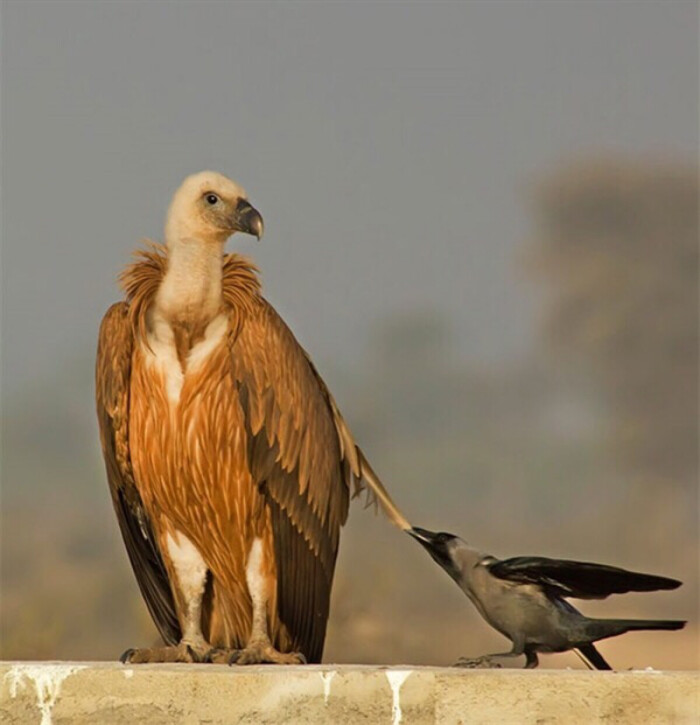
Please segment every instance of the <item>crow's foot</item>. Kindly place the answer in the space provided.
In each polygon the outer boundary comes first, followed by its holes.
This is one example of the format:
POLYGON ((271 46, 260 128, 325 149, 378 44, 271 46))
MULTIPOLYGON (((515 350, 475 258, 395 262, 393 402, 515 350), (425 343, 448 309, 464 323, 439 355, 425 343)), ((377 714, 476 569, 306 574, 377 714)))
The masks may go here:
POLYGON ((502 666, 490 656, 486 655, 481 657, 471 658, 462 657, 453 665, 456 667, 479 669, 501 668, 502 666))

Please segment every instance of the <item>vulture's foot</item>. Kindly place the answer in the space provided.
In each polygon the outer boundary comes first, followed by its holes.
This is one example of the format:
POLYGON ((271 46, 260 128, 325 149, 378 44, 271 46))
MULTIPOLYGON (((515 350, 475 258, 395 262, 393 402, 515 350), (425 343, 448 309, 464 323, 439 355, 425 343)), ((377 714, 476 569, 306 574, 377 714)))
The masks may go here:
POLYGON ((197 645, 181 642, 176 646, 169 646, 149 648, 129 648, 120 656, 120 661, 125 664, 168 663, 197 663, 206 662, 208 653, 212 649, 207 645, 197 645))
POLYGON ((239 650, 234 650, 230 655, 228 661, 230 665, 283 664, 292 665, 307 664, 307 660, 301 652, 289 653, 283 653, 278 651, 269 643, 258 643, 252 642, 246 648, 239 650))
POLYGON ((481 657, 471 658, 461 657, 453 666, 457 667, 477 669, 501 668, 501 664, 497 662, 490 656, 486 655, 481 657))
POLYGON ((215 647, 212 648, 205 654, 204 661, 208 663, 230 665, 233 657, 243 650, 237 649, 215 647))

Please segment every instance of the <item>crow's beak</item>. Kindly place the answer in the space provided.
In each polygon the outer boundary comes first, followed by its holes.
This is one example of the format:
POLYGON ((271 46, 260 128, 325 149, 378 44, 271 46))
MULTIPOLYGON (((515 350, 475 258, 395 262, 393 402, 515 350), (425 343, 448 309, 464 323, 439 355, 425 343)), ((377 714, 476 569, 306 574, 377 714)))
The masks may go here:
POLYGON ((264 230, 264 225, 262 217, 258 211, 245 199, 240 199, 236 206, 232 222, 233 228, 238 231, 256 236, 258 240, 263 236, 264 230))
POLYGON ((449 575, 458 581, 459 572, 455 567, 451 552, 451 542, 457 538, 453 535, 445 532, 438 533, 417 527, 413 527, 406 532, 422 545, 434 561, 440 565, 449 575))
POLYGON ((413 527, 406 530, 408 534, 418 541, 420 543, 427 548, 432 548, 435 543, 435 533, 418 527, 413 527))

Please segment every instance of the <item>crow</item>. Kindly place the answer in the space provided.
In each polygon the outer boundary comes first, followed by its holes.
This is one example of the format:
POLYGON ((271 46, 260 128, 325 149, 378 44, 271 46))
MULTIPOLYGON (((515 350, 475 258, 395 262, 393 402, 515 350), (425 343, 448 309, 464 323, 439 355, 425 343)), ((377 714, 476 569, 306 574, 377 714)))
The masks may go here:
POLYGON ((513 642, 511 651, 474 658, 461 658, 456 666, 473 667, 498 666, 492 658, 526 656, 525 668, 535 668, 539 665, 538 652, 548 653, 577 650, 592 667, 601 670, 612 669, 592 643, 635 630, 680 630, 686 625, 685 621, 671 620, 597 619, 586 617, 568 602, 567 598, 602 599, 610 595, 635 591, 671 590, 681 586, 680 580, 628 571, 620 568, 599 564, 530 556, 523 556, 500 560, 470 546, 453 534, 413 527, 406 532, 421 543, 431 556, 457 583, 488 623, 513 642))

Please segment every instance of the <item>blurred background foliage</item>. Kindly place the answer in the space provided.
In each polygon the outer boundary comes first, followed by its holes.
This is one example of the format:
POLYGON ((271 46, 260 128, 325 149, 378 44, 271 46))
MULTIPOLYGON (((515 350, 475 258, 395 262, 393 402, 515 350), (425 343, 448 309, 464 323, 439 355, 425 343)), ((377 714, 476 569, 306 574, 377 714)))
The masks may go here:
POLYGON ((610 445, 628 471, 639 475, 650 485, 657 481, 677 486, 695 478, 697 470, 698 361, 697 357, 698 193, 697 169, 658 164, 598 162, 565 169, 543 184, 539 194, 537 240, 533 257, 547 287, 548 299, 545 311, 545 335, 563 359, 585 365, 604 394, 613 426, 610 445))
MULTIPOLYGON (((538 554, 595 560, 677 577, 687 582, 680 591, 585 603, 587 613, 690 618, 683 633, 630 635, 601 645, 615 666, 697 667, 698 544, 698 175, 693 166, 611 157, 565 165, 533 182, 528 198, 532 227, 511 263, 539 294, 540 341, 524 359, 480 367, 461 358, 451 320, 431 309, 419 309, 378 319, 357 365, 344 367, 335 359, 322 370, 362 446, 409 518, 419 525, 453 531, 497 555, 538 554)), ((92 412, 92 358, 87 349, 74 363, 3 408, 3 479, 30 482, 2 491, 2 658, 7 659, 115 659, 126 646, 148 643, 157 637, 132 577, 109 502, 92 412)), ((468 601, 414 544, 356 501, 341 545, 325 661, 448 664, 457 658, 501 647, 498 636, 481 623, 468 601)), ((582 666, 571 654, 545 659, 546 666, 582 666)))

